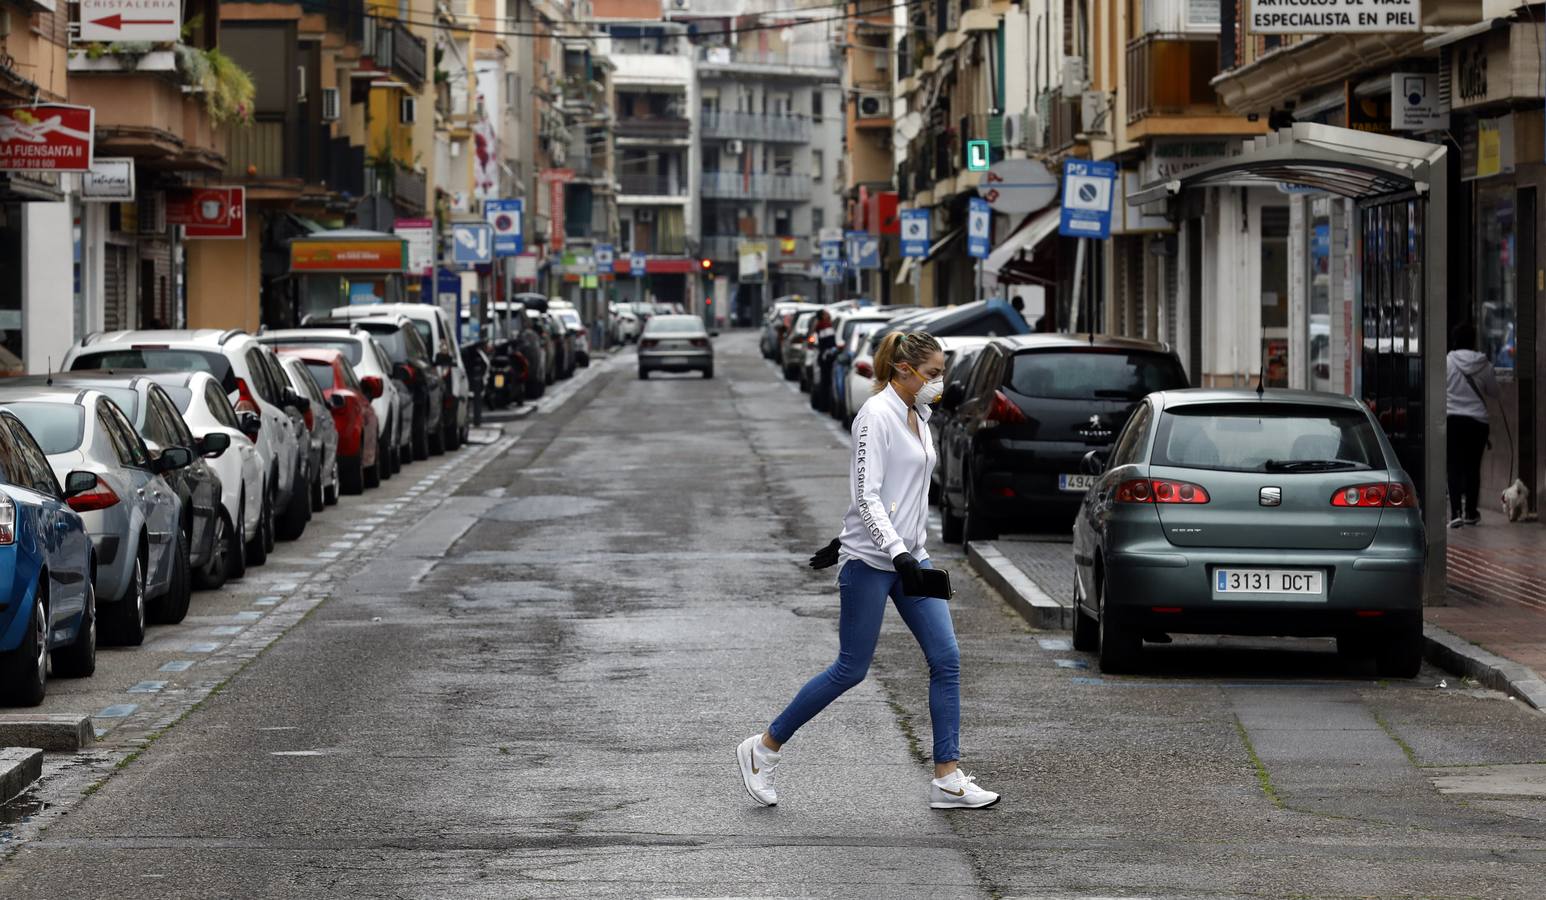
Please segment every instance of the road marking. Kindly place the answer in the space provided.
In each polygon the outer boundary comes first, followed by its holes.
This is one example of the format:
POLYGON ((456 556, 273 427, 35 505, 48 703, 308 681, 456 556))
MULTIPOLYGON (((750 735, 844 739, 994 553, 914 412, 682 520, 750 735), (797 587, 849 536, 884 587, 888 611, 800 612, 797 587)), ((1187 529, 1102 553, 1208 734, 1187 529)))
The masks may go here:
POLYGON ((1054 660, 1055 663, 1058 668, 1079 669, 1088 669, 1088 664, 1085 660, 1059 658, 1054 660))
POLYGON ((138 704, 117 704, 108 707, 99 712, 94 718, 122 718, 128 716, 138 709, 138 704))
POLYGON ((127 692, 134 693, 157 693, 164 689, 169 682, 163 681, 141 681, 127 689, 127 692))
POLYGON ((1038 638, 1037 642, 1042 649, 1049 652, 1066 651, 1072 649, 1071 643, 1068 639, 1052 638, 1038 638))
POLYGON ((339 558, 341 554, 341 551, 331 550, 326 551, 322 551, 315 554, 316 558, 331 560, 339 558))
POLYGON ((225 626, 218 626, 211 629, 209 633, 220 636, 230 636, 239 634, 244 630, 245 626, 235 625, 229 625, 225 626))
POLYGON ((332 549, 337 549, 344 550, 351 549, 355 544, 355 542, 350 540, 346 540, 344 541, 337 541, 329 543, 328 547, 332 549))
POLYGON ((232 616, 239 621, 252 622, 261 619, 264 613, 254 610, 249 611, 239 611, 232 616))
POLYGON ((168 662, 159 667, 158 671, 165 672, 182 672, 186 671, 195 665, 195 661, 189 660, 177 660, 168 662))
POLYGON ((223 644, 215 642, 199 642, 187 645, 184 650, 191 653, 213 653, 221 648, 223 644))
POLYGON ((299 750, 297 751, 272 751, 270 755, 277 756, 300 757, 313 757, 323 755, 321 751, 315 750, 299 750))
POLYGON ((282 598, 278 596, 265 596, 257 599, 254 603, 254 605, 261 606, 274 606, 281 602, 282 598))

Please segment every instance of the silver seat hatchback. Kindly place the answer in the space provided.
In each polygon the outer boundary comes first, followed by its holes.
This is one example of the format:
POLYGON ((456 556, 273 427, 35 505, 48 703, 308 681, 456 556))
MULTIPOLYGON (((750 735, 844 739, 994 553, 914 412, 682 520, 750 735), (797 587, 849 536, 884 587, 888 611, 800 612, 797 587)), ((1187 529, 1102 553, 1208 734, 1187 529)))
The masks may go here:
POLYGON ((1140 663, 1144 634, 1189 633, 1336 637, 1341 653, 1374 658, 1382 676, 1414 677, 1422 661, 1422 590, 1426 551, 1423 524, 1413 483, 1370 413, 1359 402, 1341 395, 1295 391, 1201 390, 1156 392, 1142 401, 1108 454, 1092 451, 1085 466, 1099 477, 1083 501, 1074 526, 1076 581, 1075 647, 1098 651, 1102 671, 1129 671, 1140 663))

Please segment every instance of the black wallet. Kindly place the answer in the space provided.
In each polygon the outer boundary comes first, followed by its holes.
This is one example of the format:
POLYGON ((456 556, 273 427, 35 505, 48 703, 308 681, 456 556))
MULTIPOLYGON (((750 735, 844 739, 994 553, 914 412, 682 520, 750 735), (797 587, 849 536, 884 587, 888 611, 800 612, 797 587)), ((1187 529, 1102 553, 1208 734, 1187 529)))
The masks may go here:
POLYGON ((949 574, 947 570, 933 568, 919 568, 916 583, 909 585, 904 578, 903 590, 910 596, 923 597, 935 597, 945 599, 951 599, 954 595, 949 574))

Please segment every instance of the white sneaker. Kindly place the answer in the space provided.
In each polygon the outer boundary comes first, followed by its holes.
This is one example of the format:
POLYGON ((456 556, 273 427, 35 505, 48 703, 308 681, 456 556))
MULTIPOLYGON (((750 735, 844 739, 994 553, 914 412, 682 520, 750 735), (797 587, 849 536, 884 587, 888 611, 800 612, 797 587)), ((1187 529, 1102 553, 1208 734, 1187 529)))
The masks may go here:
POLYGON ((966 775, 958 769, 941 778, 932 779, 930 787, 930 807, 936 809, 965 808, 983 808, 991 806, 1000 800, 1000 795, 980 788, 975 783, 975 776, 966 775))
POLYGON ((738 763, 745 787, 751 797, 763 806, 774 806, 777 802, 777 795, 774 786, 774 774, 781 755, 763 745, 760 733, 741 742, 737 749, 738 763))

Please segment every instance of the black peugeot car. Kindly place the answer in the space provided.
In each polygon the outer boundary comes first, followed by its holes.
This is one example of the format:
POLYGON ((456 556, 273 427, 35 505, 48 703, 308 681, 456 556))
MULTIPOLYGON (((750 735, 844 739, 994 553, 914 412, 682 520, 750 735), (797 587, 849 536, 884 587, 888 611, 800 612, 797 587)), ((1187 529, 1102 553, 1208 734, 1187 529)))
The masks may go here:
POLYGON ((1188 387, 1187 377, 1176 355, 1160 343, 1097 335, 1037 334, 995 339, 974 356, 967 367, 953 369, 940 402, 946 419, 940 433, 940 501, 943 537, 948 543, 993 538, 1002 526, 1020 530, 1066 530, 1095 476, 1084 472, 1083 457, 1091 450, 1108 448, 1139 401, 1153 391, 1188 387))

